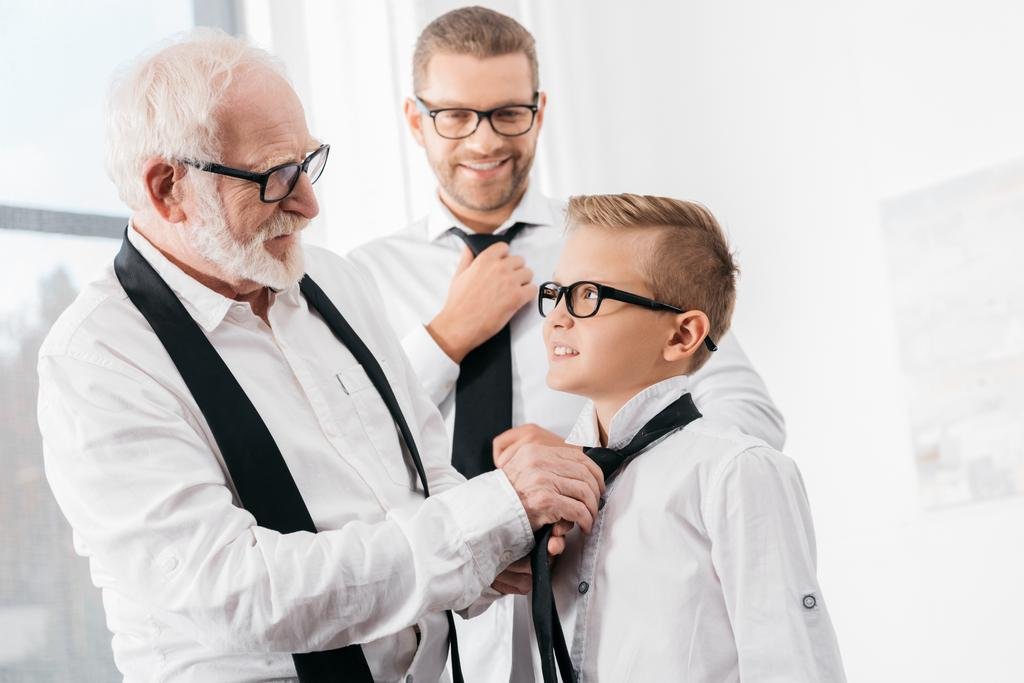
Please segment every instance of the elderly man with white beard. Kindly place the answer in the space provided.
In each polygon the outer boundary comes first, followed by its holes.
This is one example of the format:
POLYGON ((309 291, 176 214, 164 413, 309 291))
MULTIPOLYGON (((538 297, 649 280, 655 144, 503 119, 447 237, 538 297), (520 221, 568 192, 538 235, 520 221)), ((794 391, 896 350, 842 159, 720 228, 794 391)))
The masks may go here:
MULTIPOLYGON (((109 110, 108 169, 132 215, 120 252, 101 278, 87 285, 54 326, 40 350, 39 414, 47 477, 103 596, 116 665, 132 681, 249 681, 254 680, 439 681, 449 649, 458 662, 450 610, 479 613, 496 594, 488 586, 533 545, 533 531, 550 522, 590 529, 603 486, 600 470, 578 452, 537 452, 514 467, 465 481, 449 464, 444 426, 380 312, 380 303, 365 274, 338 256, 300 244, 301 231, 319 210, 312 186, 326 165, 329 147, 309 134, 301 104, 273 57, 218 32, 196 32, 138 60, 113 86, 109 110)), ((556 554, 564 544, 556 537, 547 549, 556 554)))

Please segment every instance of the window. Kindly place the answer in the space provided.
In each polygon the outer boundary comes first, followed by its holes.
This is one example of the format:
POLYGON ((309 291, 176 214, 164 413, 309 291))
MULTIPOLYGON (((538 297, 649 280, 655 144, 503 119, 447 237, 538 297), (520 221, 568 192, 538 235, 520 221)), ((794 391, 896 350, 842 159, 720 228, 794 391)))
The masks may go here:
POLYGON ((125 210, 103 168, 103 114, 110 78, 120 64, 169 35, 202 23, 234 31, 234 3, 169 0, 159 3, 140 3, 123 0, 76 4, 47 0, 17 0, 0 4, 0 88, 5 97, 0 141, 0 253, 4 256, 0 277, 0 456, 0 545, 0 680, 104 681, 117 679, 99 590, 92 585, 87 561, 74 553, 69 526, 58 508, 45 478, 36 415, 36 356, 39 345, 57 316, 99 269, 111 263, 125 225, 125 210))

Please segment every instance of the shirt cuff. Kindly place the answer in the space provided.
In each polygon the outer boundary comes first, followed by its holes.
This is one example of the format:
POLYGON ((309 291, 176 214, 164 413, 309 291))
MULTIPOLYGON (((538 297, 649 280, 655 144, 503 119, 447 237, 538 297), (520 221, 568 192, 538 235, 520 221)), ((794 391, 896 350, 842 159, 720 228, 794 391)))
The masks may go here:
POLYGON ((441 348, 427 330, 425 325, 418 325, 403 337, 402 346, 412 366, 435 406, 440 404, 452 390, 459 374, 459 366, 441 348))
POLYGON ((463 538, 471 552, 476 573, 483 586, 489 586, 500 572, 515 560, 526 555, 534 546, 534 537, 529 520, 518 495, 505 474, 499 469, 476 477, 463 484, 431 498, 442 499, 463 533, 463 538))

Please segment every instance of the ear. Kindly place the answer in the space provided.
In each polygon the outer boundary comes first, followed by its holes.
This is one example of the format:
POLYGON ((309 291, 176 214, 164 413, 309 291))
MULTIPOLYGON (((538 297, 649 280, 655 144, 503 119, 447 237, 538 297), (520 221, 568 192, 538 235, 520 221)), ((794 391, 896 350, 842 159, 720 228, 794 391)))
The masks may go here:
POLYGON ((705 337, 710 333, 710 324, 708 316, 703 311, 695 310, 679 314, 674 317, 675 327, 672 331, 671 335, 663 350, 663 358, 668 362, 677 362, 691 357, 700 347, 704 342, 705 337))
POLYGON ((422 124, 423 120, 423 116, 416 103, 412 98, 406 98, 403 104, 403 113, 410 131, 414 138, 421 147, 425 146, 422 124))
POLYGON ((143 166, 143 180, 147 195, 151 206, 164 221, 171 223, 181 223, 188 217, 182 206, 182 182, 185 175, 185 170, 182 164, 173 164, 161 158, 151 158, 143 166))
POLYGON ((535 126, 539 134, 539 132, 543 124, 546 107, 546 103, 547 99, 546 92, 541 91, 538 100, 538 109, 536 117, 535 126))

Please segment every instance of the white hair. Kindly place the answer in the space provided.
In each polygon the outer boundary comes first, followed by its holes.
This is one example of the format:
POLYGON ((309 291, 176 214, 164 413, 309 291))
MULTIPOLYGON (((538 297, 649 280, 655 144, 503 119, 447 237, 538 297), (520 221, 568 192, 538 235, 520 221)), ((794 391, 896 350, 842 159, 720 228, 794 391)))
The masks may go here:
POLYGON ((107 120, 106 163, 108 174, 116 186, 122 200, 134 210, 142 210, 148 203, 141 172, 143 165, 149 158, 158 157, 168 160, 216 161, 220 151, 217 115, 220 106, 237 70, 241 67, 264 66, 287 79, 282 63, 266 51, 216 29, 198 28, 186 33, 178 34, 120 70, 113 81, 109 94, 107 120))

